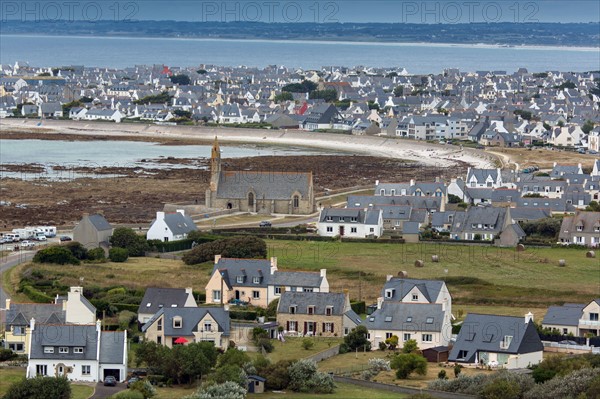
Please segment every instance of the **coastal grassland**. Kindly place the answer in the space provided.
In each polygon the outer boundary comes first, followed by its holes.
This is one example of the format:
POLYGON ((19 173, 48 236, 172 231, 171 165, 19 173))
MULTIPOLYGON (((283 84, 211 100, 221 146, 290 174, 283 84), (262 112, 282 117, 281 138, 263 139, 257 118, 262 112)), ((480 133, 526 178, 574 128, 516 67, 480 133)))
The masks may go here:
POLYGON ((320 399, 324 398, 331 399, 363 399, 367 398, 372 399, 402 399, 408 397, 406 395, 380 390, 367 388, 356 385, 344 383, 336 383, 336 389, 334 393, 325 395, 321 394, 299 393, 288 391, 281 393, 268 392, 260 394, 248 394, 247 399, 280 399, 284 398, 301 399, 320 399))
POLYGON ((546 308, 549 304, 568 302, 586 302, 599 295, 600 258, 586 258, 586 249, 554 248, 528 248, 523 252, 518 252, 513 248, 498 248, 489 246, 457 245, 430 243, 404 244, 292 241, 268 240, 269 256, 277 256, 279 269, 313 270, 326 269, 331 291, 350 290, 351 297, 374 301, 379 294, 387 275, 396 275, 401 271, 407 271, 410 278, 445 279, 456 305, 500 305, 510 307, 516 306, 546 308), (421 268, 415 267, 415 260, 423 260, 426 265, 421 268), (566 259, 566 267, 558 267, 558 259, 566 259), (439 263, 432 263, 431 255, 439 255, 439 263))
POLYGON ((315 344, 312 348, 307 350, 302 347, 302 342, 304 338, 296 337, 286 337, 284 342, 277 340, 272 340, 274 351, 265 356, 273 363, 282 360, 297 360, 311 356, 326 350, 343 342, 343 338, 333 338, 315 337, 309 338, 315 344))

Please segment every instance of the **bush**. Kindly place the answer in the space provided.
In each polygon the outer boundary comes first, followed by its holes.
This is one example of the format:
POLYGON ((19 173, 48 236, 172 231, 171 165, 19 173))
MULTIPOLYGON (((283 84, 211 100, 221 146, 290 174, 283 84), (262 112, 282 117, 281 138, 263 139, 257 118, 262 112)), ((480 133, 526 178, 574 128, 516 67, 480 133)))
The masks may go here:
POLYGON ((111 396, 110 399, 144 399, 144 395, 139 391, 135 390, 125 390, 111 396))
POLYGON ((354 302, 351 302, 351 307, 353 311, 359 315, 361 314, 365 314, 366 312, 366 305, 365 301, 358 301, 354 302))
POLYGON ((446 370, 443 370, 442 368, 438 374, 438 379, 445 380, 447 380, 448 379, 447 375, 446 370))
MULTIPOLYGON (((408 339, 404 344, 402 349, 402 353, 407 354, 411 353, 415 353, 419 351, 418 344, 417 346, 417 341, 413 339, 408 339)), ((396 336, 396 343, 398 338, 396 336)))
POLYGON ((53 298, 45 294, 34 288, 30 285, 24 285, 22 289, 22 292, 30 299, 34 302, 39 303, 49 303, 53 302, 53 298))
POLYGON ((536 385, 524 395, 524 399, 543 399, 566 398, 577 398, 579 394, 584 394, 595 382, 600 375, 600 369, 596 368, 587 368, 574 371, 564 376, 558 376, 541 384, 536 385))
POLYGON ((335 386, 331 375, 318 371, 315 361, 303 359, 295 362, 289 367, 290 382, 289 387, 292 390, 298 392, 323 393, 333 393, 335 386))
POLYGON ((214 384, 202 388, 193 394, 185 397, 182 399, 244 399, 246 396, 246 389, 234 382, 229 381, 221 384, 214 384))
POLYGON ((78 265, 80 262, 72 253, 69 249, 61 246, 50 246, 50 247, 40 250, 36 253, 33 259, 33 262, 38 263, 66 264, 71 264, 78 265))
POLYGON ((34 377, 36 378, 24 379, 11 385, 4 397, 4 399, 46 399, 50 398, 55 399, 70 399, 71 393, 71 387, 69 381, 63 377, 56 378, 52 377, 34 377))
POLYGON ((274 346, 269 338, 262 338, 258 341, 257 345, 258 347, 263 349, 266 353, 270 353, 273 352, 274 348, 274 346))
POLYGON ((357 349, 369 351, 371 348, 371 342, 367 338, 368 330, 365 326, 361 325, 353 329, 352 329, 350 333, 344 337, 344 342, 340 348, 340 353, 351 351, 357 350, 357 349), (346 351, 344 352, 341 351, 344 350, 346 351))
POLYGON ((18 357, 18 355, 12 351, 13 350, 1 348, 0 351, 0 362, 4 362, 18 357))
POLYGON ((100 261, 104 261, 106 258, 104 249, 100 248, 92 248, 94 249, 90 249, 87 253, 87 259, 92 260, 100 261))
POLYGON ((268 363, 268 359, 260 361, 257 359, 254 364, 258 375, 259 375, 266 379, 266 389, 273 390, 282 390, 287 389, 290 382, 289 368, 293 362, 289 360, 281 360, 273 364, 268 363))
POLYGON ((301 344, 303 349, 308 350, 312 349, 314 346, 314 341, 310 338, 304 338, 301 344))
POLYGON ((128 250, 128 256, 136 257, 145 255, 145 252, 149 250, 149 246, 144 236, 139 235, 131 228, 120 227, 115 229, 110 239, 110 244, 114 247, 124 248, 128 250))
POLYGON ((391 368, 396 370, 396 377, 400 379, 406 379, 411 373, 415 372, 420 375, 425 375, 427 371, 427 360, 422 356, 417 354, 411 353, 403 353, 397 355, 392 359, 391 364, 391 368))
POLYGON ((198 245, 188 252, 184 254, 183 259, 185 264, 192 265, 214 260, 215 255, 221 255, 225 258, 258 258, 262 259, 266 258, 267 252, 266 244, 264 240, 251 236, 245 236, 241 237, 237 237, 222 239, 198 245))
POLYGON ((368 363, 370 368, 375 371, 379 372, 384 371, 391 371, 390 363, 391 362, 384 359, 378 358, 371 358, 373 359, 369 359, 368 363))
POLYGON ((76 258, 80 260, 84 260, 88 258, 88 252, 86 248, 80 243, 75 241, 71 241, 64 245, 64 247, 68 249, 73 255, 76 258))
POLYGON ((118 247, 114 247, 116 248, 111 248, 109 251, 109 258, 112 262, 121 263, 127 261, 129 254, 127 249, 118 247))

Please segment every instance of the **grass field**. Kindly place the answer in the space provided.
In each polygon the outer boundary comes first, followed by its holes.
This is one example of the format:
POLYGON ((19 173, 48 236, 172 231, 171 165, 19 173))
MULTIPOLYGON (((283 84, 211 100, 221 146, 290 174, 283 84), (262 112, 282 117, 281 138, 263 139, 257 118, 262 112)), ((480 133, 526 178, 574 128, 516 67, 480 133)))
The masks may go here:
MULTIPOLYGON (((25 377, 25 368, 18 368, 0 367, 0 397, 4 396, 12 384, 19 381, 25 377)), ((71 399, 86 399, 91 396, 94 390, 93 387, 86 385, 71 384, 71 399)))
POLYGON ((311 338, 314 343, 314 347, 308 350, 304 349, 301 345, 303 338, 290 337, 286 337, 286 341, 282 342, 278 340, 273 340, 272 342, 274 346, 274 351, 266 356, 273 363, 274 363, 280 360, 295 360, 307 357, 328 349, 333 346, 340 344, 343 340, 340 338, 321 338, 317 337, 311 338))
POLYGON ((272 399, 281 398, 304 399, 322 399, 324 398, 333 399, 399 399, 406 398, 406 396, 401 394, 388 392, 387 391, 370 389, 350 384, 336 383, 337 387, 334 394, 326 394, 328 395, 318 394, 298 393, 287 391, 284 393, 278 393, 268 392, 261 394, 251 394, 247 395, 247 399, 272 399))
POLYGON ((270 240, 268 244, 270 256, 277 256, 280 269, 314 270, 326 268, 331 291, 340 291, 345 288, 349 289, 352 297, 374 301, 379 294, 387 275, 397 275, 399 271, 407 271, 410 278, 445 279, 456 304, 515 306, 545 308, 549 303, 574 302, 585 302, 600 295, 600 258, 585 258, 586 250, 562 248, 528 248, 523 253, 511 248, 421 243, 417 244, 393 244, 287 241, 270 240), (417 259, 425 261, 425 267, 417 268, 413 265, 417 259), (566 259, 567 267, 558 267, 558 259, 566 259), (439 254, 440 263, 431 263, 431 257, 439 254))

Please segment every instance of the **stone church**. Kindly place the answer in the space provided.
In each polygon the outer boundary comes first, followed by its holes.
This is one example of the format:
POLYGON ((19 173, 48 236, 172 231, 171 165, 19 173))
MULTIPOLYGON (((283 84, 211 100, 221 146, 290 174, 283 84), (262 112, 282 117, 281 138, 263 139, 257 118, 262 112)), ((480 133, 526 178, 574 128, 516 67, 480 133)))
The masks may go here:
POLYGON ((221 153, 218 141, 216 137, 212 148, 210 165, 211 173, 210 187, 206 192, 206 200, 205 204, 207 208, 236 209, 240 211, 264 214, 297 214, 301 215, 314 213, 316 210, 314 198, 313 179, 312 172, 245 171, 223 171, 221 167, 221 153))

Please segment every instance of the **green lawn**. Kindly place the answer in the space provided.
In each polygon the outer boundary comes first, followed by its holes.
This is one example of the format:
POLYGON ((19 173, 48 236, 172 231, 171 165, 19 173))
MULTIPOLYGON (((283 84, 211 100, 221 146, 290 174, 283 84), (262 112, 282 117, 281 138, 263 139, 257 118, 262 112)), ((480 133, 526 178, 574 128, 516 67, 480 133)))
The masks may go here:
POLYGON ((274 347, 274 351, 266 356, 274 363, 280 360, 295 360, 307 357, 328 349, 333 346, 340 344, 343 340, 340 338, 323 338, 317 337, 309 338, 314 342, 314 346, 309 350, 304 349, 301 345, 304 338, 290 337, 286 337, 284 342, 277 340, 273 340, 274 347))
POLYGON ((297 393, 289 391, 283 393, 278 393, 266 392, 262 394, 251 394, 247 395, 247 399, 271 399, 282 398, 305 399, 322 399, 324 398, 335 399, 399 399, 406 398, 406 395, 379 390, 370 389, 351 384, 340 383, 336 383, 337 387, 335 393, 326 395, 320 394, 297 393))
MULTIPOLYGON (((2 367, 0 370, 0 397, 4 396, 12 384, 19 381, 25 377, 25 368, 2 367)), ((71 384, 71 391, 72 389, 71 399, 87 399, 93 394, 94 388, 90 386, 86 385, 71 384)))
POLYGON ((312 270, 327 269, 331 291, 338 292, 345 288, 350 290, 351 297, 374 301, 379 294, 387 275, 397 275, 399 271, 407 271, 410 278, 446 279, 455 304, 516 306, 538 308, 546 308, 549 303, 574 302, 586 302, 599 295, 598 279, 600 274, 600 258, 586 258, 584 249, 553 248, 527 248, 525 252, 517 252, 511 248, 499 248, 484 246, 450 245, 422 243, 416 244, 383 244, 268 240, 269 256, 277 256, 280 269, 312 270), (417 269, 414 265, 416 260, 424 260, 425 267, 417 269), (567 267, 558 267, 558 259, 566 259, 567 267), (431 257, 439 254, 440 263, 431 263, 431 257))

